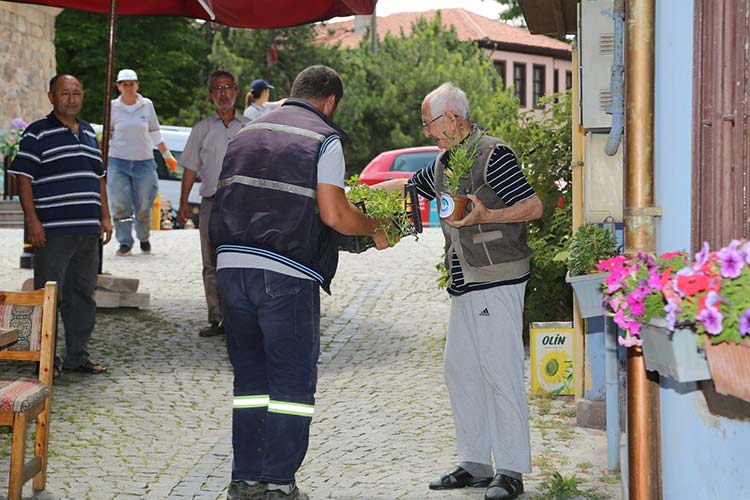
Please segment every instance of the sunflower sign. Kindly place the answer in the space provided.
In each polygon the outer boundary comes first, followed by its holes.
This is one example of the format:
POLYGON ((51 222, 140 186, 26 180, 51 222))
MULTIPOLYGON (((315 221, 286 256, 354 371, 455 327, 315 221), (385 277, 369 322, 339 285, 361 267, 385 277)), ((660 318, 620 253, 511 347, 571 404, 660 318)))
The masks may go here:
POLYGON ((570 323, 559 322, 551 323, 533 323, 530 331, 531 347, 532 393, 540 393, 547 392, 557 395, 570 395, 574 393, 573 380, 573 330, 570 323))

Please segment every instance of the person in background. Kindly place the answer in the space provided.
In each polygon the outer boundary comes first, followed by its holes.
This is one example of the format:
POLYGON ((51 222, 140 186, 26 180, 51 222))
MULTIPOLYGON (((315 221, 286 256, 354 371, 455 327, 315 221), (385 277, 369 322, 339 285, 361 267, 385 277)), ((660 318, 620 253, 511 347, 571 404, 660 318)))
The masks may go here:
POLYGON ((235 101, 240 93, 234 75, 224 69, 211 73, 208 84, 209 96, 215 104, 215 112, 193 126, 185 148, 178 163, 184 168, 182 178, 180 202, 177 218, 181 225, 191 216, 188 198, 197 174, 201 175, 200 193, 201 197, 199 229, 203 269, 202 274, 207 305, 209 325, 198 332, 200 337, 209 337, 223 334, 221 302, 216 275, 216 251, 209 238, 209 226, 218 179, 229 142, 237 133, 243 125, 249 121, 245 116, 235 113, 235 101))
POLYGON ((26 128, 19 145, 19 150, 8 172, 17 178, 28 240, 34 247, 34 289, 43 288, 47 281, 57 281, 60 308, 65 334, 66 350, 62 366, 63 370, 95 374, 105 373, 106 369, 102 364, 93 362, 89 359, 88 344, 95 326, 96 310, 94 295, 99 267, 99 241, 106 245, 111 238, 112 228, 107 203, 105 174, 96 135, 90 124, 77 118, 83 103, 83 85, 77 77, 69 74, 59 74, 50 79, 48 97, 54 109, 49 115, 31 124, 26 128))
POLYGON ((131 69, 124 69, 118 72, 117 83, 120 96, 112 101, 110 128, 111 134, 108 163, 108 191, 111 211, 114 221, 115 235, 119 245, 115 255, 122 256, 130 255, 134 244, 133 225, 135 221, 135 234, 140 243, 140 250, 145 254, 151 254, 151 245, 149 241, 152 205, 158 190, 157 166, 153 154, 154 143, 161 153, 168 168, 172 171, 176 171, 177 163, 161 136, 159 123, 152 101, 138 93, 139 85, 136 72, 131 69))
POLYGON ((253 120, 274 109, 278 108, 284 101, 283 99, 278 101, 269 102, 270 92, 274 87, 261 78, 253 81, 250 86, 251 90, 247 93, 246 98, 244 116, 250 120, 253 120))
POLYGON ((232 477, 228 492, 228 499, 300 500, 309 498, 295 485, 295 475, 306 455, 314 409, 320 339, 320 287, 328 292, 338 264, 338 234, 371 236, 379 250, 388 247, 383 221, 365 215, 346 199, 344 188, 345 163, 341 143, 344 134, 331 119, 344 92, 339 74, 327 66, 311 66, 301 71, 293 83, 291 96, 281 107, 244 126, 229 145, 219 179, 209 236, 217 248, 217 272, 222 301, 229 358, 234 370, 232 439, 233 453, 232 477))

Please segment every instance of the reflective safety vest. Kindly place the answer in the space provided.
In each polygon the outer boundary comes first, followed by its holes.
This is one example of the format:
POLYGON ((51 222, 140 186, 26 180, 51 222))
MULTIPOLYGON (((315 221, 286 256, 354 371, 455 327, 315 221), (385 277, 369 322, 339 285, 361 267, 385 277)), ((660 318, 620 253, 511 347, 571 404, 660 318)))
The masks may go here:
POLYGON ((344 139, 344 133, 316 108, 303 100, 288 98, 284 105, 244 126, 230 142, 219 179, 210 225, 210 239, 217 248, 217 252, 242 252, 266 257, 301 272, 318 281, 323 289, 330 293, 330 283, 335 273, 338 261, 338 235, 321 221, 316 200, 318 159, 328 143, 336 139, 344 139))

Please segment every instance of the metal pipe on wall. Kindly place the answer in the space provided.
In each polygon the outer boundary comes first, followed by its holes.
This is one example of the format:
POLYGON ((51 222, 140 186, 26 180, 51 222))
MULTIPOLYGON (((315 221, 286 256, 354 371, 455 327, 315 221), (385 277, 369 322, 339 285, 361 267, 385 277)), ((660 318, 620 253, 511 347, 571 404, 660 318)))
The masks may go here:
MULTIPOLYGON (((626 97, 624 238, 625 254, 630 255, 640 252, 654 253, 656 249, 655 217, 660 213, 654 206, 654 130, 655 0, 628 0, 626 11, 626 97)), ((641 348, 632 346, 628 349, 627 368, 628 438, 628 474, 629 494, 630 500, 656 500, 661 499, 660 470, 659 393, 658 376, 647 374, 641 348)))

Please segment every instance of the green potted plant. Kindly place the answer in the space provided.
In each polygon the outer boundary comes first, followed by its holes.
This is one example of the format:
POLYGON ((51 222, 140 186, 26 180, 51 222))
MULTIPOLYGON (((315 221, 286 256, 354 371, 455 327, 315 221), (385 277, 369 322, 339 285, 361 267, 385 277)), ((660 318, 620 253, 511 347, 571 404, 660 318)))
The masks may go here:
POLYGON ((608 275, 606 272, 597 272, 597 265, 599 261, 614 256, 617 252, 617 243, 614 233, 609 230, 593 224, 580 226, 570 242, 567 254, 568 272, 565 280, 571 284, 575 293, 581 316, 586 318, 604 315, 604 309, 602 305, 602 284, 608 275))
POLYGON ((453 148, 448 159, 448 165, 444 172, 444 181, 443 185, 445 192, 441 193, 440 200, 439 215, 441 219, 454 222, 463 218, 469 200, 461 190, 462 182, 468 179, 477 157, 482 154, 477 141, 484 132, 478 130, 477 125, 472 125, 472 134, 467 139, 453 148))
MULTIPOLYGON (((359 184, 359 176, 353 176, 347 182, 348 189, 346 193, 347 199, 368 215, 380 220, 389 221, 384 228, 388 242, 392 246, 405 236, 412 235, 416 236, 421 230, 421 223, 415 222, 414 217, 419 217, 418 208, 411 211, 409 207, 418 207, 418 204, 406 201, 404 196, 397 191, 390 193, 382 189, 372 189, 367 185, 359 184)), ((340 249, 353 253, 359 253, 373 247, 374 243, 370 237, 364 236, 345 236, 340 237, 340 249)))

